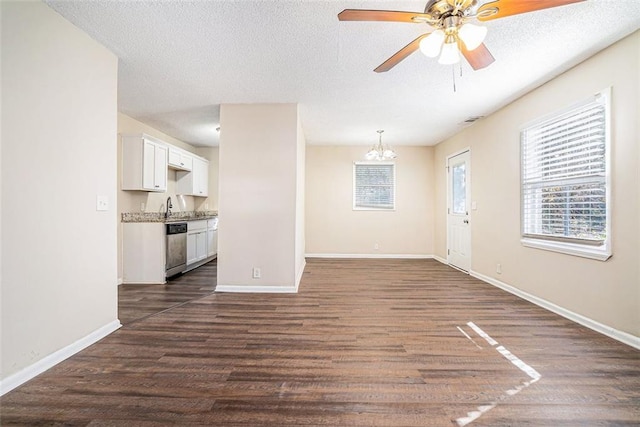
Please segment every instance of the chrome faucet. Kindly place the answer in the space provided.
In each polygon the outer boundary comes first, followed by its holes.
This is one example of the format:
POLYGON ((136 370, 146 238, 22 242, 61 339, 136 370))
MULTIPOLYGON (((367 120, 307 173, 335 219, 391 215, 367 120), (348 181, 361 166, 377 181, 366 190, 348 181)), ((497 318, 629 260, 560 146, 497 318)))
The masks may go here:
POLYGON ((173 207, 172 204, 171 197, 168 197, 167 199, 166 206, 165 219, 169 218, 169 217, 171 214, 171 208, 173 207))

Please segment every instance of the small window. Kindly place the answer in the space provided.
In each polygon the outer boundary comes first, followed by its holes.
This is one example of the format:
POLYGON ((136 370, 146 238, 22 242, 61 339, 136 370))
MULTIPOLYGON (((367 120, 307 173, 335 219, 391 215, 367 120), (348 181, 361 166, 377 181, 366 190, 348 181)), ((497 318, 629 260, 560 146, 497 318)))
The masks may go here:
POLYGON ((395 210, 395 164, 384 162, 355 162, 353 172, 354 177, 353 200, 353 210, 395 210))
POLYGON ((611 256, 610 239, 610 184, 608 179, 609 171, 609 89, 576 105, 539 120, 528 126, 521 133, 522 163, 522 241, 524 245, 603 260, 611 256))

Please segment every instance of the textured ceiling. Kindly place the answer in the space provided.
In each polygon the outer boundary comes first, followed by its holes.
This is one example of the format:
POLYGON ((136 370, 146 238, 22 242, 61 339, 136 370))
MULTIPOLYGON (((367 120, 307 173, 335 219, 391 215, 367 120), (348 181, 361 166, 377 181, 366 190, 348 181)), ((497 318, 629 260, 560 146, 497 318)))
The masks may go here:
POLYGON ((387 73, 373 73, 373 69, 417 36, 429 31, 428 25, 386 22, 339 22, 336 16, 343 8, 423 11, 426 1, 237 0, 183 1, 71 1, 45 0, 48 5, 119 56, 118 110, 183 141, 199 146, 218 145, 219 104, 232 103, 299 103, 302 124, 308 144, 370 144, 377 140, 376 129, 385 129, 384 142, 394 145, 433 145, 459 131, 470 116, 486 116, 640 27, 640 0, 593 0, 486 22, 489 31, 485 43, 497 60, 484 70, 473 71, 465 61, 455 72, 456 93, 453 89, 453 67, 440 65, 435 60, 416 52, 387 73))

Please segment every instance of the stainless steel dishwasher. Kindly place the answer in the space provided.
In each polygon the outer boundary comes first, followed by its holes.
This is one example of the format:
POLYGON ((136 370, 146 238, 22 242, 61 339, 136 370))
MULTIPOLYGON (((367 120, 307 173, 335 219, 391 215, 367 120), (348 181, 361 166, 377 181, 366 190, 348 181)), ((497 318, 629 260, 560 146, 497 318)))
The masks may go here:
POLYGON ((170 277, 183 272, 186 268, 187 252, 187 222, 181 222, 179 223, 172 223, 166 224, 166 277, 170 277))

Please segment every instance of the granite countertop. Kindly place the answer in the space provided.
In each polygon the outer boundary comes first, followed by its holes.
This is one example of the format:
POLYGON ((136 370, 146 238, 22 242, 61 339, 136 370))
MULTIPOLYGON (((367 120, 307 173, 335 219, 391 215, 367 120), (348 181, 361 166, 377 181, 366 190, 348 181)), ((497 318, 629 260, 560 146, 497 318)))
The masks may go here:
POLYGON ((121 213, 121 222, 126 223, 139 223, 156 222, 163 223, 180 221, 203 220, 209 219, 217 217, 218 211, 187 211, 185 212, 172 212, 170 216, 166 219, 163 212, 137 212, 121 213))

